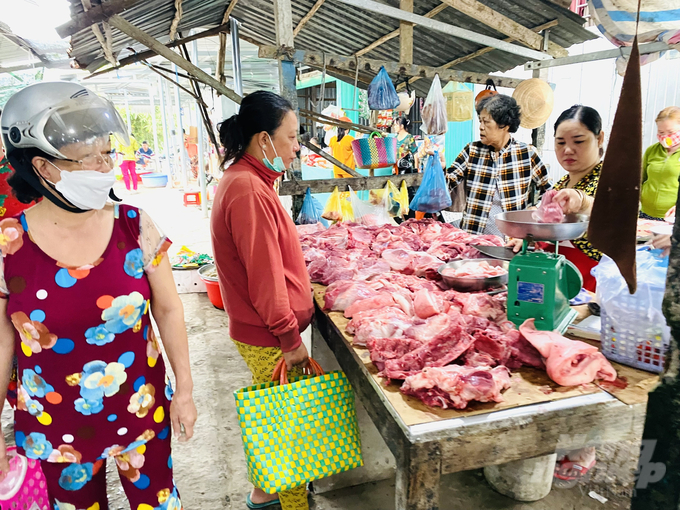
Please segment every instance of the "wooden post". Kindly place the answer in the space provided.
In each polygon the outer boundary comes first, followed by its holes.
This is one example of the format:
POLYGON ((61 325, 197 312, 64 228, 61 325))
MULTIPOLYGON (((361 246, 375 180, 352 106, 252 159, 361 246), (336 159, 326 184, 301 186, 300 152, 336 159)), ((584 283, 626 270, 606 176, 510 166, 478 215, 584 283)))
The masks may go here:
MULTIPOLYGON (((388 41, 400 35, 400 29, 397 29, 379 38, 375 41, 369 45, 363 48, 355 53, 356 56, 361 56, 369 52, 388 41)), ((432 18, 447 8, 446 4, 441 4, 432 10, 425 14, 424 17, 428 18, 432 18)))
MULTIPOLYGON (((413 30, 414 32, 413 24, 405 21, 400 21, 400 62, 411 64, 413 63, 413 30)), ((414 0, 400 0, 400 8, 405 11, 413 13, 414 0)))
POLYGON ((439 510, 439 491, 442 463, 441 449, 439 443, 427 443, 422 445, 414 445, 404 448, 400 455, 395 455, 397 467, 395 492, 396 496, 396 508, 406 510, 439 510))
POLYGON ((242 98, 233 91, 199 68, 168 48, 157 40, 136 27, 117 14, 109 19, 109 24, 127 35, 133 39, 143 44, 152 50, 213 88, 218 92, 228 97, 233 101, 240 104, 242 98))
MULTIPOLYGON (((283 48, 292 51, 294 47, 294 34, 292 16, 291 0, 273 0, 274 6, 274 13, 276 33, 276 43, 279 48, 283 48)), ((295 65, 293 60, 279 60, 279 70, 280 94, 292 104, 294 110, 298 111, 298 102, 297 97, 295 65)))
MULTIPOLYGON (((642 439, 642 447, 636 477, 636 485, 631 510, 654 510, 677 509, 680 498, 680 436, 678 432, 680 425, 680 215, 676 215, 676 221, 673 229, 672 242, 663 307, 663 311, 671 331, 671 341, 666 360, 666 368, 660 385, 649 394, 645 424, 642 439)), ((680 207, 680 194, 677 202, 680 207)))
MULTIPOLYGON (((515 88, 524 80, 502 76, 448 69, 441 67, 422 66, 411 64, 358 57, 358 66, 360 73, 377 74, 382 65, 391 76, 408 77, 433 78, 437 73, 442 81, 452 80, 463 83, 470 83, 485 84, 488 79, 493 79, 497 87, 515 88)), ((258 54, 259 58, 282 59, 293 58, 296 62, 322 70, 324 57, 322 52, 284 49, 274 46, 260 46, 258 54)), ((357 58, 349 55, 334 54, 326 53, 325 55, 328 72, 338 72, 348 71, 347 76, 354 79, 357 67, 357 58)))

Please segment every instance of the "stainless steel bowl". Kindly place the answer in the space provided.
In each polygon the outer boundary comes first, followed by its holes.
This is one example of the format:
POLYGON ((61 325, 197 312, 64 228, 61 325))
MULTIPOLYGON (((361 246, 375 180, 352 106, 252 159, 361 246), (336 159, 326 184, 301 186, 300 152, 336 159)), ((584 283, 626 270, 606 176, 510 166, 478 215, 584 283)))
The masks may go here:
POLYGON ((452 261, 439 267, 438 271, 446 285, 450 288, 462 292, 483 291, 498 288, 507 284, 508 280, 509 261, 486 258, 484 259, 472 259, 452 261), (477 265, 482 262, 486 262, 493 267, 502 267, 506 270, 506 274, 494 277, 480 278, 458 277, 444 276, 443 271, 447 268, 451 268, 458 269, 464 265, 471 264, 477 265))
POLYGON ((217 282, 219 278, 215 277, 206 275, 206 273, 216 268, 214 264, 207 264, 198 269, 198 272, 199 276, 205 280, 210 281, 217 282))
POLYGON ((572 214, 566 215, 563 223, 539 223, 534 220, 532 215, 534 211, 528 210, 523 211, 514 211, 498 214, 495 218, 496 225, 502 233, 510 237, 521 239, 530 238, 537 241, 560 241, 577 239, 587 231, 589 219, 589 216, 581 214, 572 214))

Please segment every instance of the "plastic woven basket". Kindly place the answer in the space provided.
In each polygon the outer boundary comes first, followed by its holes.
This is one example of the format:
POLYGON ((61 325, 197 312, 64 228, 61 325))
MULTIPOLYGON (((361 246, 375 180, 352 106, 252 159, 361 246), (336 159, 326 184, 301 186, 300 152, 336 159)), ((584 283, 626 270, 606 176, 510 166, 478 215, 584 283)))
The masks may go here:
MULTIPOLYGON (((630 366, 644 370, 655 372, 662 372, 664 368, 665 358, 670 342, 670 337, 666 323, 657 323, 646 328, 641 327, 641 324, 649 324, 647 313, 650 305, 649 298, 626 294, 618 295, 614 304, 617 310, 615 314, 608 314, 603 306, 601 313, 601 350, 608 359, 630 366)), ((663 289, 654 289, 650 293, 653 307, 660 310, 663 297, 663 289)))

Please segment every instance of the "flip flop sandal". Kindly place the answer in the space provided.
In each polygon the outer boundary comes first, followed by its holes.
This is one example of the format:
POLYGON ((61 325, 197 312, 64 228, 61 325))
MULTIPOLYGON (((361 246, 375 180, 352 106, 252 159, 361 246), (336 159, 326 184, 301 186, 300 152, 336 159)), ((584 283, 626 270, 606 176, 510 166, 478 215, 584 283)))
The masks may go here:
POLYGON ((247 494, 246 499, 246 504, 248 508, 254 510, 261 509, 276 505, 280 505, 280 501, 278 498, 274 500, 264 503, 256 504, 251 501, 250 494, 247 494))
POLYGON ((579 481, 583 479, 596 463, 596 458, 587 466, 568 460, 566 457, 557 463, 555 469, 553 485, 559 488, 573 488, 579 481))

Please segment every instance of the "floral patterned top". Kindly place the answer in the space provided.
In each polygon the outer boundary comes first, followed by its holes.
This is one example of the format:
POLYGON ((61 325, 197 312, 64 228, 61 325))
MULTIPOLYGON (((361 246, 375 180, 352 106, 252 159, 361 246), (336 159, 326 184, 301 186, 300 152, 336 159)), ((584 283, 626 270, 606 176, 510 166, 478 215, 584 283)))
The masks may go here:
MULTIPOLYGON (((578 181, 572 188, 580 190, 588 196, 595 197, 603 163, 599 163, 592 171, 578 181)), ((578 239, 570 241, 574 246, 578 248, 591 259, 598 261, 602 258, 602 254, 599 250, 595 249, 589 241, 588 242, 587 233, 578 239)), ((569 181, 569 175, 564 175, 553 187, 554 190, 559 190, 566 189, 569 181)))
POLYGON ((101 258, 91 265, 76 268, 67 267, 48 256, 32 241, 24 214, 0 221, 0 246, 4 268, 0 273, 0 291, 8 301, 8 314, 16 330, 15 349, 18 367, 18 401, 15 416, 15 436, 18 449, 29 458, 61 463, 95 463, 109 456, 120 456, 137 449, 155 436, 163 437, 169 434, 169 402, 173 392, 166 382, 164 364, 149 316, 150 286, 146 274, 157 266, 170 244, 145 213, 131 206, 116 205, 114 227, 110 241, 101 258))

